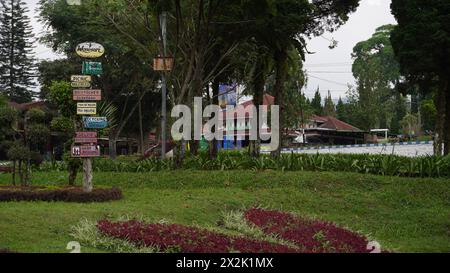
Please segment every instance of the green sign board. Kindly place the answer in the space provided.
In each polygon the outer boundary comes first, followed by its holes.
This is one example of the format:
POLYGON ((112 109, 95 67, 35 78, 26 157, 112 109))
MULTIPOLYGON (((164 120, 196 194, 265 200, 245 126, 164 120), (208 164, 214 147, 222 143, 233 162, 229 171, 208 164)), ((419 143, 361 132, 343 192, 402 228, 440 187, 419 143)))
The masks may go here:
POLYGON ((83 62, 82 70, 82 74, 85 75, 101 75, 103 71, 101 62, 83 62))

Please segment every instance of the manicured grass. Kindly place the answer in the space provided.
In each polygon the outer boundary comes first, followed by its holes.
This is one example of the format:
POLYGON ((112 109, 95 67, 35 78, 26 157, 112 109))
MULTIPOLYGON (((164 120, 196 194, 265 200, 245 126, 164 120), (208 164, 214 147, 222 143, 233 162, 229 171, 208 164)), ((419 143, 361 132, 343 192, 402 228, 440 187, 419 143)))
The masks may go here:
MULTIPOLYGON (((123 190, 124 200, 105 203, 79 204, 75 203, 19 202, 0 203, 0 247, 22 252, 67 252, 66 244, 74 239, 70 236, 70 228, 84 218, 95 220, 126 215, 133 216, 142 216, 155 221, 165 219, 173 223, 208 227, 217 226, 223 212, 257 206, 293 212, 299 215, 331 221, 355 231, 360 231, 381 243, 382 247, 392 251, 407 252, 450 252, 450 179, 419 179, 375 176, 350 173, 287 172, 271 171, 257 172, 251 171, 174 171, 168 172, 134 173, 94 173, 94 185, 118 186, 123 190)), ((65 183, 67 174, 63 172, 32 173, 32 184, 37 185, 60 185, 65 183)), ((10 180, 10 174, 0 174, 0 184, 7 184, 10 180)), ((82 246, 82 252, 100 252, 103 250, 82 246)))

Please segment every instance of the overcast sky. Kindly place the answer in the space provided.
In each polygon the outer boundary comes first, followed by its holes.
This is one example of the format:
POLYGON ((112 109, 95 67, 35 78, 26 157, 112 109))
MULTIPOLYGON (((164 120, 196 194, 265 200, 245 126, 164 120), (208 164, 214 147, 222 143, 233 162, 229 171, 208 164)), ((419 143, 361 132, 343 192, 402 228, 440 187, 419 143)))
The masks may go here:
MULTIPOLYGON (((316 53, 311 55, 307 55, 305 66, 308 72, 308 84, 305 88, 305 92, 308 97, 312 96, 318 86, 319 86, 324 97, 330 89, 333 98, 345 97, 347 89, 347 84, 354 84, 354 79, 351 73, 351 66, 352 62, 351 53, 353 48, 357 42, 365 40, 371 37, 377 27, 387 24, 395 24, 395 20, 390 11, 390 6, 391 0, 362 0, 356 12, 350 15, 349 21, 337 31, 333 33, 326 33, 321 37, 316 37, 308 42, 308 50, 316 53), (338 44, 337 48, 331 50, 329 47, 331 38, 337 40, 338 44)), ((45 30, 41 24, 37 21, 35 9, 39 0, 25 0, 29 7, 30 11, 29 15, 32 21, 35 34, 39 37, 45 30)), ((36 57, 40 59, 53 59, 62 57, 54 53, 48 48, 40 44, 36 43, 35 48, 36 57)))

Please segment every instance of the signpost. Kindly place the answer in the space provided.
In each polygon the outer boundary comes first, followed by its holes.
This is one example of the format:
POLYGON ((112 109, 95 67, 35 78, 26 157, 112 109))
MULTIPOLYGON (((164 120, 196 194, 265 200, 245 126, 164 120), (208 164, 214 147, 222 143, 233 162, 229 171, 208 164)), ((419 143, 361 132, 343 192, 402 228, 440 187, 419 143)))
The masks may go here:
MULTIPOLYGON (((72 157, 83 158, 83 190, 86 192, 91 192, 93 187, 92 182, 93 173, 92 168, 92 157, 97 157, 101 156, 100 147, 97 143, 97 132, 84 131, 82 132, 77 132, 73 143, 77 143, 71 147, 71 153, 72 157)), ((87 129, 102 129, 107 127, 108 123, 106 117, 90 117, 85 115, 97 115, 97 103, 91 101, 101 101, 103 92, 99 89, 73 89, 73 101, 80 101, 77 105, 77 115, 83 115, 83 126, 87 129)), ((74 88, 90 88, 92 81, 92 75, 101 75, 103 71, 102 62, 83 61, 82 66, 82 75, 71 75, 71 86, 74 88)), ((97 43, 90 42, 79 44, 76 48, 76 54, 83 58, 100 58, 105 52, 104 46, 97 43)), ((76 4, 80 1, 73 0, 70 2, 76 4)))
POLYGON ((107 127, 108 125, 107 118, 105 117, 83 117, 83 124, 84 128, 89 129, 103 129, 107 127))
POLYGON ((87 75, 101 75, 103 71, 102 64, 101 62, 83 62, 82 69, 82 74, 87 75))
POLYGON ((96 144, 97 142, 97 132, 76 132, 76 135, 74 141, 75 143, 90 144, 96 144))
POLYGON ((101 94, 102 94, 101 90, 97 89, 77 89, 73 90, 73 100, 76 101, 100 101, 102 98, 101 94))

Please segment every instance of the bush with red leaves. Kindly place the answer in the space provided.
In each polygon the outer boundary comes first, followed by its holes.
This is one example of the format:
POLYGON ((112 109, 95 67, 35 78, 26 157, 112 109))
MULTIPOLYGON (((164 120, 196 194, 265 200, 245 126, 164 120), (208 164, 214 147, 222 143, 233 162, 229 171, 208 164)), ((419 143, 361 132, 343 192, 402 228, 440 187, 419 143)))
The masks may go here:
POLYGON ((338 227, 332 223, 305 219, 295 216, 291 214, 278 211, 272 211, 254 208, 247 210, 244 214, 246 221, 256 226, 262 230, 267 234, 275 235, 284 240, 292 242, 300 248, 302 252, 315 253, 329 252, 346 253, 366 253, 371 252, 367 249, 368 241, 365 237, 351 231, 338 227))
POLYGON ((118 200, 122 198, 122 191, 118 188, 98 188, 89 193, 85 193, 82 188, 76 187, 66 187, 53 189, 42 187, 26 187, 4 186, 0 186, 0 202, 17 201, 52 201, 75 202, 83 203, 92 202, 105 202, 114 200, 118 200))
POLYGON ((229 236, 213 232, 203 229, 174 224, 169 225, 165 224, 146 224, 137 221, 117 222, 112 222, 105 220, 97 222, 97 227, 102 234, 121 239, 125 239, 137 245, 152 246, 157 246, 161 251, 191 253, 228 253, 232 252, 251 253, 290 253, 297 252, 297 250, 284 245, 240 237, 229 236))

